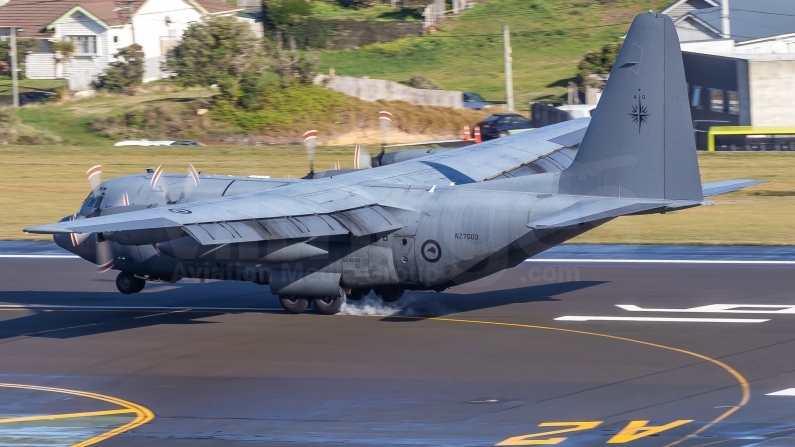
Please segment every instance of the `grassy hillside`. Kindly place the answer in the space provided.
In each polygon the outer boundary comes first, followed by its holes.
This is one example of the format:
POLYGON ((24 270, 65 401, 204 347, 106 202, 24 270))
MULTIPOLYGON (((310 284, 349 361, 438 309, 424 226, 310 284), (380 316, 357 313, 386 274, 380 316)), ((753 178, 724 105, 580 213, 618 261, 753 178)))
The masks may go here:
POLYGON ((404 81, 414 74, 424 75, 447 89, 479 92, 488 99, 504 99, 503 52, 502 26, 506 24, 510 26, 514 60, 514 81, 517 104, 524 110, 524 103, 534 100, 553 100, 565 96, 567 81, 575 76, 577 64, 584 53, 599 48, 607 42, 619 41, 634 16, 651 9, 657 11, 668 4, 671 0, 483 0, 471 10, 442 24, 439 31, 423 37, 406 38, 391 43, 370 45, 358 50, 323 52, 320 70, 326 73, 332 66, 339 75, 385 79, 404 81))

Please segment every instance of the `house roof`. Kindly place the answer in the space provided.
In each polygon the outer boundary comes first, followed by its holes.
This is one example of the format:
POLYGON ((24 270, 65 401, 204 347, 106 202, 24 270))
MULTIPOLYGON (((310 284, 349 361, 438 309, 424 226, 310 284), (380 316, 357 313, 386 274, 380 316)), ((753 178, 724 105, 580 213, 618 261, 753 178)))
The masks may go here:
MULTIPOLYGON (((731 36, 737 43, 785 34, 795 33, 795 1, 789 0, 732 0, 729 4, 729 14, 731 36)), ((719 31, 722 30, 721 6, 692 11, 683 17, 683 20, 692 17, 719 31)))
MULTIPOLYGON (((109 26, 123 25, 127 17, 126 10, 113 11, 117 6, 113 1, 105 0, 49 0, 46 5, 42 7, 42 0, 11 0, 6 4, 0 7, 0 15, 3 23, 23 24, 23 31, 19 33, 19 37, 50 37, 54 33, 48 27, 64 15, 77 8, 86 12, 91 16, 109 26)), ((242 9, 229 4, 222 0, 186 0, 186 3, 190 4, 202 13, 215 14, 238 11, 242 9)), ((129 3, 133 11, 137 11, 147 0, 133 0, 129 3)))

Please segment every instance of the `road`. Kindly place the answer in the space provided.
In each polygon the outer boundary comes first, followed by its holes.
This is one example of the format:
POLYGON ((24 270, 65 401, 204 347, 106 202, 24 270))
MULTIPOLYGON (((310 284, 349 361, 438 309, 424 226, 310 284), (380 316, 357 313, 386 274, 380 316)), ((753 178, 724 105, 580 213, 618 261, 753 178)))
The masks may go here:
POLYGON ((791 291, 793 267, 781 253, 755 256, 757 263, 740 253, 705 254, 697 264, 676 257, 635 259, 615 249, 605 259, 537 260, 480 281, 438 293, 408 293, 395 305, 385 306, 373 298, 346 307, 343 315, 285 314, 266 287, 246 283, 196 282, 148 285, 144 293, 126 297, 115 291, 113 274, 97 274, 93 265, 71 258, 0 258, 0 443, 4 445, 74 445, 87 441, 109 446, 312 445, 444 446, 541 445, 577 446, 622 443, 634 446, 782 446, 795 445, 795 395, 795 351, 795 303, 791 291))

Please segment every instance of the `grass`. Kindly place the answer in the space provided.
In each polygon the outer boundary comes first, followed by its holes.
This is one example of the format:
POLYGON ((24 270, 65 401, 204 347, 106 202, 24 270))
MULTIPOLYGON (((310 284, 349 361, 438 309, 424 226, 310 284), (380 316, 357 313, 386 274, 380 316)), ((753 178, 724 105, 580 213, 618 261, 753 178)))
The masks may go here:
POLYGON ((658 10, 670 4, 670 0, 625 0, 621 1, 567 0, 485 0, 470 10, 442 24, 437 32, 421 37, 408 37, 394 42, 370 45, 358 50, 327 51, 322 54, 320 70, 326 72, 333 67, 338 75, 405 81, 415 74, 422 74, 447 89, 479 92, 487 99, 504 100, 503 49, 502 28, 505 23, 510 26, 513 52, 513 77, 518 108, 527 109, 526 103, 535 100, 558 100, 566 95, 567 82, 576 76, 578 62, 584 53, 600 48, 606 43, 620 41, 634 15, 651 9, 658 10))
MULTIPOLYGON (((40 147, 0 145, 0 169, 4 174, 0 179, 0 209, 5 210, 0 221, 0 240, 41 240, 47 237, 23 234, 20 230, 27 226, 55 221, 74 212, 89 191, 85 178, 85 170, 96 164, 102 164, 104 177, 109 178, 143 171, 145 167, 163 165, 168 172, 184 172, 189 161, 204 173, 283 176, 289 174, 293 179, 302 176, 308 171, 306 156, 301 146, 210 146, 203 148, 175 148, 167 147, 145 148, 115 148, 107 144, 91 147, 44 146, 40 147)), ((699 158, 703 182, 741 178, 765 179, 771 182, 741 191, 713 198, 716 205, 659 215, 623 217, 571 241, 578 243, 675 244, 795 245, 795 179, 791 174, 795 168, 795 153, 760 153, 700 153, 699 158)), ((319 147, 315 164, 318 170, 329 168, 338 160, 343 167, 353 167, 353 151, 351 147, 319 147)))

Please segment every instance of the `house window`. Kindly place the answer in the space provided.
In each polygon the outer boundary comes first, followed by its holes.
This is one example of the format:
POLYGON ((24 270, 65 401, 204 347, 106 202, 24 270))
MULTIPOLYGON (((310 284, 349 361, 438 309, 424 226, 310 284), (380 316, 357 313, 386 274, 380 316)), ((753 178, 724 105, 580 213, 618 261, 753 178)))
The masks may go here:
POLYGON ((702 87, 698 86, 693 86, 691 94, 691 107, 700 108, 702 107, 701 102, 701 91, 702 87))
POLYGON ((733 114, 739 114, 740 112, 739 96, 738 92, 730 91, 727 92, 728 108, 728 113, 733 114))
POLYGON ((724 98, 724 94, 723 90, 717 89, 709 89, 710 97, 710 110, 714 112, 721 112, 721 113, 725 111, 724 98))
POLYGON ((10 28, 6 27, 0 27, 0 41, 5 41, 10 39, 10 28))
POLYGON ((119 36, 113 36, 113 43, 118 43, 119 39, 119 36))
POLYGON ((75 55, 88 54, 97 54, 96 36, 65 36, 65 40, 69 40, 73 42, 75 46, 75 55))

